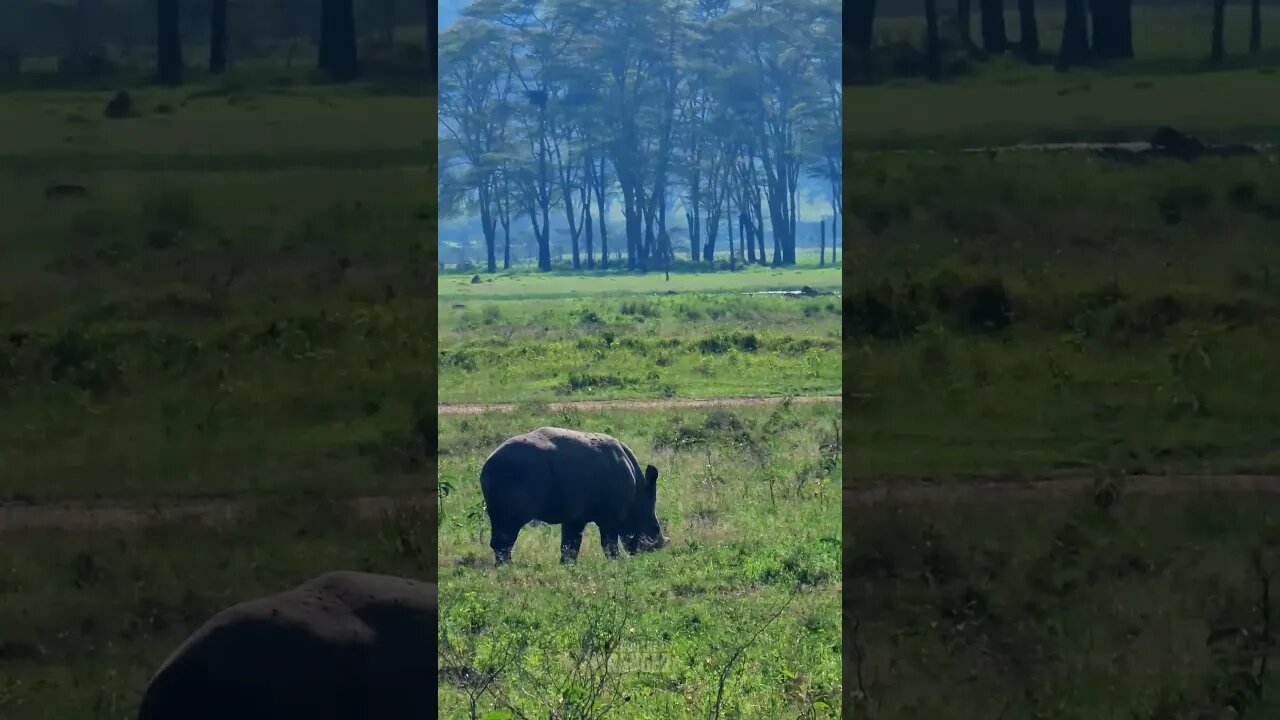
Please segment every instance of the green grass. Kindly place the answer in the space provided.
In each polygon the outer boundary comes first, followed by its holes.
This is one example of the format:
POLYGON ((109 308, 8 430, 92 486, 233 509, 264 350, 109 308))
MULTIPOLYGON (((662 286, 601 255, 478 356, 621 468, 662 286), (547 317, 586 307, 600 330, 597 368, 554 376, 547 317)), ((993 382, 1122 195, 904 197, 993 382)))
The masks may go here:
POLYGON ((215 96, 208 87, 137 91, 143 110, 184 93, 199 96, 171 115, 92 123, 92 157, 44 133, 66 113, 98 106, 106 95, 80 92, 23 92, 0 96, 11 164, 0 163, 0 249, 0 435, 0 497, 44 500, 102 496, 140 498, 241 493, 288 495, 311 491, 340 495, 411 491, 420 487, 426 469, 436 353, 435 317, 427 302, 436 287, 429 241, 434 221, 433 158, 416 157, 434 101, 424 97, 373 95, 371 89, 258 88, 215 96), (47 183, 77 182, 89 189, 89 199, 49 202, 42 194, 47 183))
POLYGON ((848 439, 850 478, 981 472, 1032 474, 1052 470, 1276 470, 1276 393, 1267 371, 1280 356, 1280 282, 1272 276, 1280 261, 1274 242, 1276 166, 1251 159, 1121 166, 1075 157, 1034 156, 987 158, 943 155, 870 159, 846 191, 846 204, 865 226, 850 238, 844 301, 846 392, 867 394, 849 405, 861 429, 848 439))
POLYGON ((1268 584, 1273 598, 1280 550, 1275 497, 1247 497, 1204 490, 1177 497, 1145 498, 1121 495, 1110 507, 1087 497, 955 506, 847 508, 844 526, 844 620, 851 633, 845 657, 847 703, 856 715, 926 720, 960 717, 1144 718, 1236 715, 1267 717, 1278 712, 1275 669, 1258 664, 1273 650, 1267 635, 1276 622, 1276 608, 1265 600, 1268 584))
POLYGON ((473 307, 440 307, 440 403, 647 397, 708 397, 838 393, 840 386, 840 305, 837 297, 798 297, 685 294, 642 297, 601 295, 582 300, 487 301, 473 307))
MULTIPOLYGON (((575 688, 605 679, 606 688, 596 707, 618 703, 610 718, 706 718, 715 702, 719 676, 740 646, 749 645, 730 670, 722 703, 725 714, 749 717, 840 717, 838 531, 839 407, 781 406, 732 412, 549 412, 528 409, 515 413, 441 419, 440 478, 453 489, 441 502, 440 562, 442 622, 450 643, 441 656, 447 679, 492 667, 501 673, 487 692, 458 680, 440 686, 440 714, 444 717, 469 717, 468 687, 478 693, 480 713, 513 704, 527 714, 560 709, 575 688), (558 565, 558 527, 527 527, 517 542, 511 566, 495 571, 488 543, 488 527, 476 478, 484 458, 500 440, 543 424, 586 428, 615 435, 629 444, 642 461, 660 467, 658 516, 673 543, 663 551, 610 563, 599 551, 594 529, 588 531, 577 566, 558 565), (588 670, 574 677, 567 658, 584 639, 605 640, 616 632, 621 637, 613 665, 649 672, 608 675, 588 670), (749 636, 763 626, 761 637, 748 645, 749 636), (804 587, 787 603, 796 582, 804 587)), ((584 658, 588 667, 603 660, 603 651, 584 658)))
POLYGON ((953 148, 1024 143, 1086 141, 1102 142, 1147 141, 1158 126, 1167 125, 1215 142, 1277 142, 1280 138, 1275 129, 1280 119, 1280 106, 1257 101, 1277 83, 1273 70, 1249 68, 1190 74, 1101 74, 1084 70, 1064 75, 1044 67, 1012 66, 936 85, 917 80, 884 85, 845 87, 844 101, 844 147, 863 150, 907 148, 953 148))
MULTIPOLYGON (((1037 15, 1043 63, 1032 66, 1010 57, 984 61, 963 60, 965 71, 940 84, 900 79, 877 84, 845 87, 845 148, 871 150, 894 148, 948 148, 1043 142, 1148 140, 1154 129, 1165 124, 1217 142, 1276 142, 1280 109, 1273 103, 1258 103, 1275 84, 1275 73, 1280 64, 1280 46, 1275 35, 1264 32, 1262 52, 1256 56, 1248 55, 1248 4, 1234 3, 1228 6, 1226 29, 1227 57, 1219 68, 1208 67, 1211 17, 1209 3, 1192 8, 1134 8, 1134 60, 1056 72, 1051 65, 1062 35, 1063 14, 1060 7, 1039 7, 1037 15)), ((924 26, 923 17, 881 17, 876 31, 885 38, 919 47, 924 26)), ((1005 18, 1011 44, 1018 41, 1019 15, 1012 7, 1005 18)), ((1280 25, 1280 9, 1263 7, 1263 28, 1280 25)), ((980 41, 979 18, 975 9, 972 34, 980 41)))
MULTIPOLYGON (((559 299, 598 296, 649 295, 668 293, 721 293, 775 290, 797 290, 806 285, 821 290, 840 290, 840 265, 832 267, 803 267, 780 269, 753 266, 733 272, 674 273, 667 281, 660 270, 639 274, 553 272, 547 273, 510 272, 493 276, 480 273, 481 283, 471 283, 471 274, 461 275, 451 274, 441 276, 438 296, 441 303, 493 300, 559 299)), ((816 258, 811 258, 813 266, 817 264, 816 258)))
POLYGON ((213 614, 242 600, 282 590, 331 569, 351 569, 433 579, 436 562, 434 509, 409 510, 378 520, 357 520, 335 508, 280 504, 226 525, 208 527, 192 523, 152 526, 142 530, 101 530, 77 532, 47 530, 6 533, 0 543, 0 714, 9 720, 136 717, 138 701, 155 669, 185 638, 213 614))
POLYGON ((1256 553, 1267 576, 1280 564, 1275 497, 1207 490, 1168 496, 1129 496, 1111 480, 1127 473, 1280 473, 1277 390, 1270 371, 1280 358, 1280 283, 1276 282, 1277 168, 1264 160, 1238 159, 1120 165, 1080 156, 942 154, 877 156, 851 162, 844 205, 852 214, 844 268, 845 486, 924 478, 948 485, 950 503, 903 501, 847 505, 842 526, 846 701, 856 716, 928 720, 959 717, 1130 718, 1226 717, 1229 705, 1261 717, 1276 713, 1274 671, 1258 671, 1276 618, 1251 559, 1256 553), (1099 486, 1078 497, 994 498, 975 485, 964 503, 965 474, 1013 480, 1063 474, 1095 479, 1099 486))
POLYGON ((172 168, 178 161, 198 169, 197 157, 225 165, 230 158, 268 157, 277 165, 287 161, 324 169, 332 157, 375 156, 388 165, 411 159, 421 163, 435 153, 429 133, 436 112, 433 96, 376 93, 367 84, 344 87, 261 87, 224 81, 173 89, 149 87, 131 90, 137 117, 107 120, 102 112, 113 93, 98 91, 18 91, 0 94, 0 166, 20 165, 25 158, 38 169, 145 165, 157 169, 172 168))

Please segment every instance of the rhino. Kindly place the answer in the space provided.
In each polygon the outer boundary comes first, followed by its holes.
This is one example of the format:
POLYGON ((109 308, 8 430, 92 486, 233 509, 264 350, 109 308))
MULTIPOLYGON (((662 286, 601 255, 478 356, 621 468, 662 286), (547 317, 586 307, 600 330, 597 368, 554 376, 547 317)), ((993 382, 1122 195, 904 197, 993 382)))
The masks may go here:
POLYGON ((437 685, 437 585, 384 575, 340 571, 327 573, 277 594, 243 602, 218 613, 181 645, 161 666, 144 693, 137 720, 263 720, 285 718, 331 720, 364 718, 415 719, 435 716, 437 685))
POLYGON ((512 549, 522 527, 532 521, 561 525, 561 564, 575 563, 586 523, 595 523, 599 529, 602 550, 609 559, 617 559, 619 539, 630 554, 660 549, 667 543, 656 515, 657 468, 649 464, 643 470, 629 446, 608 435, 553 427, 543 427, 506 440, 488 456, 480 472, 480 482, 491 527, 491 545, 498 567, 510 562, 512 549))

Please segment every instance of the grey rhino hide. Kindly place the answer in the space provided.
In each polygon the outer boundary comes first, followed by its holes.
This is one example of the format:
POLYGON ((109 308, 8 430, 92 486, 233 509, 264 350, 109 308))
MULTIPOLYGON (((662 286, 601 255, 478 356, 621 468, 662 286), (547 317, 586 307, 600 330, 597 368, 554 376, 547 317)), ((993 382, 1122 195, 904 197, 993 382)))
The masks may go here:
POLYGON ((532 520, 565 525, 596 523, 603 531, 610 529, 619 534, 634 553, 638 533, 650 537, 661 547, 661 530, 654 513, 656 470, 648 478, 632 451, 622 442, 608 435, 551 427, 543 427, 507 440, 494 451, 485 462, 480 477, 487 511, 494 529, 494 543, 501 547, 509 547, 520 527, 532 520))
POLYGON ((278 594, 238 604, 214 616, 168 658, 153 678, 141 703, 138 720, 266 720, 270 718, 301 718, 307 720, 433 718, 436 699, 437 585, 391 576, 342 571, 328 573, 278 594))

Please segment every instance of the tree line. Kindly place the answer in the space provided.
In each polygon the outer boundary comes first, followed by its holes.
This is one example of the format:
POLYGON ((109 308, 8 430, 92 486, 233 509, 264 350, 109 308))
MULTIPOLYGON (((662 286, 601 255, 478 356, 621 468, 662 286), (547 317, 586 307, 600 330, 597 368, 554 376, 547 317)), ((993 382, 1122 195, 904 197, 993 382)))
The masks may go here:
POLYGON ((489 273, 511 266, 511 222, 526 219, 534 236, 539 270, 551 270, 551 216, 567 228, 573 269, 610 268, 611 243, 625 248, 627 270, 642 270, 673 260, 672 232, 687 232, 691 262, 711 262, 723 237, 732 261, 790 266, 796 262, 797 188, 801 175, 820 180, 830 193, 834 235, 841 212, 841 8, 832 0, 583 0, 569 4, 536 0, 476 0, 440 41, 441 212, 480 219, 489 273), (621 203, 622 238, 611 237, 605 213, 611 201, 621 203), (765 248, 765 219, 771 228, 772 248, 765 248), (671 218, 676 207, 682 207, 684 218, 671 218))
MULTIPOLYGON (((1133 0, 1060 0, 1065 16, 1056 64, 1061 70, 1091 62, 1133 58, 1133 0)), ((997 56, 1013 50, 1029 62, 1039 61, 1041 54, 1036 0, 1017 0, 1019 40, 1013 43, 1006 27, 1005 0, 978 0, 980 43, 973 36, 973 0, 955 0, 956 33, 963 50, 997 56)), ((871 51, 874 43, 877 0, 845 0, 844 43, 852 51, 848 59, 855 64, 871 51)), ((932 80, 942 76, 937 0, 922 0, 926 26, 925 36, 926 72, 932 80)), ((1225 59, 1225 0, 1208 0, 1212 5, 1209 60, 1217 65, 1225 59)), ((1249 54, 1261 53, 1261 0, 1250 0, 1249 54)))
POLYGON ((390 46, 396 25, 426 23, 426 56, 416 61, 430 78, 437 74, 438 29, 435 0, 194 0, 7 0, 0 9, 0 49, 10 73, 20 72, 24 55, 58 55, 60 69, 96 68, 99 74, 109 67, 105 49, 109 45, 128 57, 140 46, 154 46, 154 73, 162 84, 181 84, 186 66, 183 49, 190 35, 208 45, 207 67, 210 74, 221 74, 229 68, 229 45, 238 31, 239 47, 246 55, 258 50, 264 41, 310 38, 317 47, 316 67, 330 79, 341 82, 361 76, 360 47, 362 39, 390 46))

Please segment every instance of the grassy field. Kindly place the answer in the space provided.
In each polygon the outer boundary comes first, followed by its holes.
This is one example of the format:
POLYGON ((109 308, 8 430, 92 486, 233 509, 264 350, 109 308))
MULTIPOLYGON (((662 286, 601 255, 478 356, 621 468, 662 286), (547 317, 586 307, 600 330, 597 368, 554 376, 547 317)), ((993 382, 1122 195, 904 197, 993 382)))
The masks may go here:
POLYGON ((172 90, 132 87, 137 117, 109 120, 101 116, 109 92, 53 90, 0 93, 0 359, 0 502, 105 499, 144 509, 196 497, 221 496, 264 507, 228 524, 172 523, 133 529, 0 529, 0 716, 7 718, 130 718, 156 665, 211 614, 237 601, 293 585, 326 570, 348 568, 429 578, 435 575, 435 508, 406 508, 386 518, 353 516, 327 501, 353 495, 425 493, 435 464, 435 370, 434 149, 428 135, 435 100, 422 92, 358 84, 341 89, 294 82, 282 87, 235 78, 172 90), (47 185, 82 184, 88 197, 46 199, 47 185))
POLYGON ((840 459, 840 407, 785 405, 745 409, 697 411, 596 412, 527 410, 470 417, 441 416, 440 477, 453 491, 442 498, 440 544, 443 642, 440 716, 475 717, 470 713, 508 706, 531 716, 613 708, 608 718, 707 718, 717 704, 727 717, 840 717, 840 652, 837 487, 840 459), (599 550, 594 529, 588 531, 577 566, 560 567, 558 527, 526 527, 513 553, 514 565, 495 572, 488 544, 488 523, 476 479, 485 456, 504 438, 545 424, 607 432, 628 442, 642 461, 660 468, 658 514, 672 545, 658 553, 610 563, 599 550), (605 688, 600 697, 584 698, 597 683, 605 688), (492 684, 481 682, 486 670, 499 674, 492 684), (727 678, 718 704, 721 672, 727 678))
POLYGON ((744 294, 765 289, 827 288, 839 281, 838 270, 814 269, 784 271, 752 270, 723 276, 726 287, 715 284, 721 274, 673 276, 671 292, 660 276, 575 278, 503 277, 492 283, 460 285, 450 278, 442 283, 440 304, 440 401, 448 403, 643 397, 709 397, 801 394, 838 394, 840 386, 840 304, 837 296, 798 297, 744 294), (461 288, 494 288, 491 295, 463 295, 461 288))
POLYGON ((381 520, 357 520, 338 508, 282 503, 232 523, 212 526, 188 523, 154 525, 141 530, 33 531, 0 534, 0 713, 8 720, 111 718, 135 718, 140 695, 155 669, 185 638, 213 614, 243 599, 282 590, 334 568, 434 578, 436 562, 435 508, 406 509, 381 520))
POLYGON ((858 477, 897 475, 1115 468, 1135 470, 1276 471, 1276 390, 1267 370, 1280 355, 1280 283, 1272 276, 1280 258, 1272 240, 1277 224, 1276 165, 1252 159, 1119 166, 1081 157, 1027 155, 996 159, 961 156, 887 156, 866 162, 846 189, 846 205, 865 222, 845 264, 845 392, 869 395, 849 406, 861 429, 849 436, 846 470, 858 477))
POLYGON ((1108 497, 984 504, 962 508, 943 505, 878 506, 846 509, 844 529, 844 610, 848 704, 855 716, 918 720, 963 717, 1099 718, 1267 717, 1278 711, 1274 651, 1276 573, 1280 570, 1280 537, 1276 496, 1244 496, 1206 490, 1172 498, 1108 497))
MULTIPOLYGON (((985 61, 966 61, 966 71, 941 84, 902 79, 845 88, 845 148, 864 150, 968 147, 1033 142, 1148 140, 1154 128, 1165 124, 1217 142, 1278 142, 1276 105, 1257 101, 1271 92, 1280 63, 1280 41, 1264 31, 1262 53, 1248 56, 1248 6, 1234 3, 1228 6, 1226 33, 1227 58, 1219 68, 1208 67, 1210 8, 1134 8, 1134 60, 1059 73, 1051 66, 1061 38, 1062 13, 1059 7, 1042 7, 1037 14, 1044 64, 1028 65, 1011 57, 985 61)), ((919 45, 924 26, 923 17, 886 17, 877 22, 877 30, 885 39, 919 45)), ((1264 7, 1263 28, 1280 25, 1280 8, 1264 7)), ((1018 14, 1011 10, 1006 20, 1011 43, 1018 41, 1018 14)), ((981 37, 975 10, 974 37, 981 37)))
MULTIPOLYGON (((278 494, 307 490, 346 494, 406 490, 420 486, 434 401, 435 317, 427 301, 436 289, 431 235, 434 218, 431 165, 407 152, 427 141, 421 120, 433 107, 426 97, 367 96, 369 103, 395 103, 372 114, 355 89, 342 90, 334 101, 312 88, 306 97, 260 91, 253 106, 207 113, 197 107, 168 117, 94 121, 94 163, 44 133, 50 106, 92 107, 105 100, 101 94, 25 93, 0 96, 0 104, 26 112, 2 113, 11 166, 0 170, 0 209, 8 220, 0 234, 0 328, 0 392, 9 411, 0 416, 0 497, 38 499, 108 496, 146 497, 247 492, 278 494), (59 181, 85 185, 89 198, 47 201, 43 188, 59 181), (338 151, 370 162, 325 166, 326 156, 338 151), (361 116, 389 124, 358 128, 361 116), (66 158, 66 166, 48 163, 49 152, 66 158), (152 121, 167 123, 168 132, 146 126, 152 121), (275 144, 283 132, 293 143, 275 144)), ((229 107, 220 99, 203 100, 216 110, 229 107)))
MULTIPOLYGON (((1274 655, 1275 496, 1215 488, 1163 495, 1126 493, 1125 475, 1280 473, 1279 397, 1270 372, 1280 358, 1280 286, 1275 277, 1280 206, 1276 164, 1265 157, 1118 164, 1082 154, 1002 153, 991 157, 948 150, 992 142, 1144 139, 1164 123, 1212 140, 1275 140, 1270 108, 1256 102, 1256 92, 1272 82, 1265 62, 1204 73, 1189 30, 1179 37, 1137 33, 1138 62, 1066 75, 999 60, 942 86, 908 82, 847 89, 845 209, 849 212, 843 290, 846 416, 843 547, 846 703, 857 718, 933 719, 958 717, 1157 718, 1266 716, 1276 711, 1274 675, 1264 658, 1274 655), (1046 492, 1014 499, 996 491, 1023 487, 1019 480, 1063 476, 1080 480, 1078 497, 1046 492), (939 151, 859 156, 856 151, 894 145, 939 151), (872 502, 872 488, 896 484, 907 496, 872 502), (974 475, 1004 484, 972 483, 974 475)), ((1237 23, 1229 47, 1240 48, 1237 23)), ((1154 26, 1141 14, 1134 27, 1154 26)))

